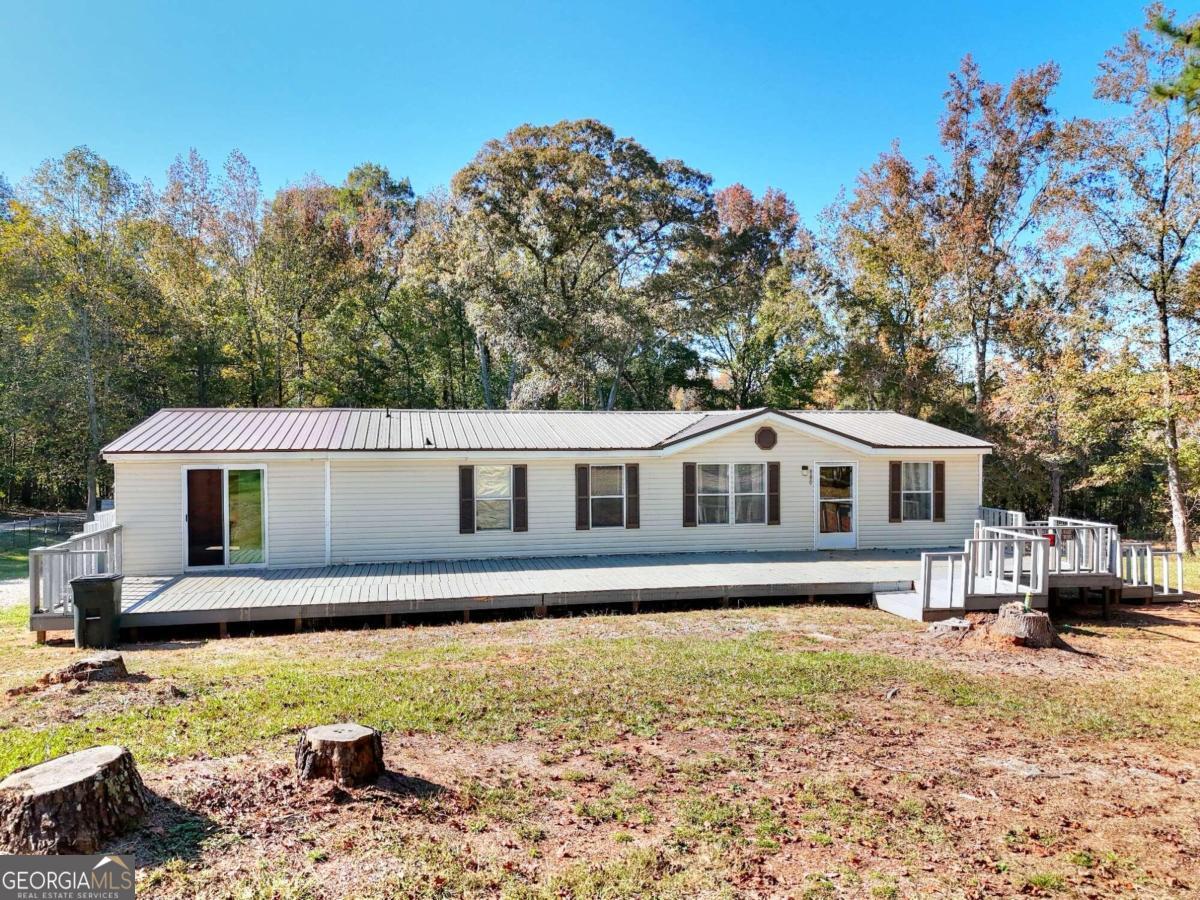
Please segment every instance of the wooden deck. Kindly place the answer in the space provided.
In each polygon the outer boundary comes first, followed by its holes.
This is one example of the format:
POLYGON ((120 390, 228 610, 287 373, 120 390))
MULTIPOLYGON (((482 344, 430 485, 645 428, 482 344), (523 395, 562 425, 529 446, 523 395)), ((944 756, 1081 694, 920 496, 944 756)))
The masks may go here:
MULTIPOLYGON (((780 597, 801 598, 867 596, 879 591, 910 589, 919 572, 919 551, 832 551, 783 553, 733 552, 489 559, 197 573, 168 577, 126 577, 123 589, 122 628, 211 624, 316 619, 528 608, 534 610, 573 605, 648 603, 667 601, 780 597)), ((31 619, 30 630, 49 631, 71 628, 69 615, 40 613, 31 619)))

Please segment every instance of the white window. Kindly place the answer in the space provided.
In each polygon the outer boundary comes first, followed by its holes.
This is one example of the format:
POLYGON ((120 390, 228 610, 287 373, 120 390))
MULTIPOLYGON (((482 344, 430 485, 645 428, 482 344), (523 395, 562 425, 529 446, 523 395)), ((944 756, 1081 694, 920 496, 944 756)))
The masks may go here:
POLYGON ((762 463, 749 464, 701 464, 697 466, 698 485, 697 489, 698 523, 702 525, 729 524, 731 520, 736 524, 766 524, 766 465, 762 463))
POLYGON ((590 467, 590 523, 592 528, 613 527, 625 527, 624 465, 595 465, 590 467))
POLYGON ((901 501, 902 521, 931 521, 933 509, 933 489, 932 462, 904 462, 902 466, 901 489, 901 501))
POLYGON ((499 531, 512 530, 512 467, 508 465, 486 465, 474 467, 475 479, 476 531, 499 531))
POLYGON ((735 469, 734 487, 735 495, 735 524, 766 524, 766 465, 762 463, 754 464, 736 464, 735 469))
POLYGON ((729 524, 729 477, 728 466, 721 464, 699 464, 697 468, 698 492, 698 521, 699 525, 722 524, 729 524))

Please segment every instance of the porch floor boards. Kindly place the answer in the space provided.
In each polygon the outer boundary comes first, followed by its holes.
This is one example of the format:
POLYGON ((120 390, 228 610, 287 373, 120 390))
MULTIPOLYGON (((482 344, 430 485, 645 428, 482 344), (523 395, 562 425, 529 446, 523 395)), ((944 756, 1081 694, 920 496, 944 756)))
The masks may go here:
MULTIPOLYGON (((721 552, 481 559, 258 570, 235 570, 156 577, 126 576, 123 587, 122 626, 126 628, 394 614, 548 607, 569 605, 739 598, 871 595, 878 591, 910 590, 919 573, 920 551, 872 551, 760 552, 721 552)), ((39 613, 29 623, 32 630, 55 630, 71 627, 68 615, 39 613)))

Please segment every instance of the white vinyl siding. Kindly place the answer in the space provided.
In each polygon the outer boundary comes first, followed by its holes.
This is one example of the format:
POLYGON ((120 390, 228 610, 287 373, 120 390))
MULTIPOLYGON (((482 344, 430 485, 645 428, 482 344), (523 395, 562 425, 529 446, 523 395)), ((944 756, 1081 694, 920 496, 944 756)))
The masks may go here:
POLYGON ((858 466, 858 547, 863 548, 933 548, 952 547, 961 550, 965 539, 971 537, 974 520, 978 512, 980 467, 978 456, 945 458, 945 521, 906 521, 898 523, 888 521, 889 464, 887 459, 875 456, 860 460, 858 466))
MULTIPOLYGON (((640 463, 640 528, 575 529, 575 464, 605 465, 593 457, 487 459, 483 462, 461 454, 445 460, 335 458, 330 461, 331 559, 335 563, 486 557, 722 550, 792 551, 814 549, 814 464, 841 461, 856 463, 858 549, 960 547, 971 532, 979 497, 979 458, 976 454, 946 457, 946 521, 888 523, 888 461, 896 456, 865 456, 781 425, 777 446, 768 452, 756 448, 752 436, 761 423, 753 421, 718 438, 665 457, 626 457, 623 461, 640 463), (781 467, 781 523, 689 528, 682 526, 682 463, 725 465, 777 461, 781 467), (528 465, 528 532, 484 531, 466 535, 459 534, 459 465, 528 465)), ((124 524, 126 571, 130 574, 171 574, 182 570, 181 462, 131 461, 116 463, 116 505, 118 521, 124 524)), ((267 460, 270 567, 320 565, 324 562, 324 460, 288 462, 267 460)), ((736 516, 736 501, 731 493, 730 517, 736 516)))
POLYGON ((270 566, 285 567, 324 564, 324 463, 320 461, 282 462, 268 462, 268 519, 270 566))
POLYGON ((114 505, 116 522, 122 526, 122 542, 123 566, 126 573, 141 575, 176 574, 183 570, 183 552, 182 513, 183 493, 181 466, 178 462, 137 462, 133 463, 117 463, 114 468, 114 505))

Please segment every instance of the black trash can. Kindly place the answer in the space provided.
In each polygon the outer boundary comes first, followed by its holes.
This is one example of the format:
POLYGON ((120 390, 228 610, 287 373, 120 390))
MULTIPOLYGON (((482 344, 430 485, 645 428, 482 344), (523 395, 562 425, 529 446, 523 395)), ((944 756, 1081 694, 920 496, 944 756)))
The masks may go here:
POLYGON ((74 606, 74 635, 76 648, 113 648, 118 644, 121 601, 121 591, 123 576, 119 574, 106 573, 78 577, 71 580, 74 606))

